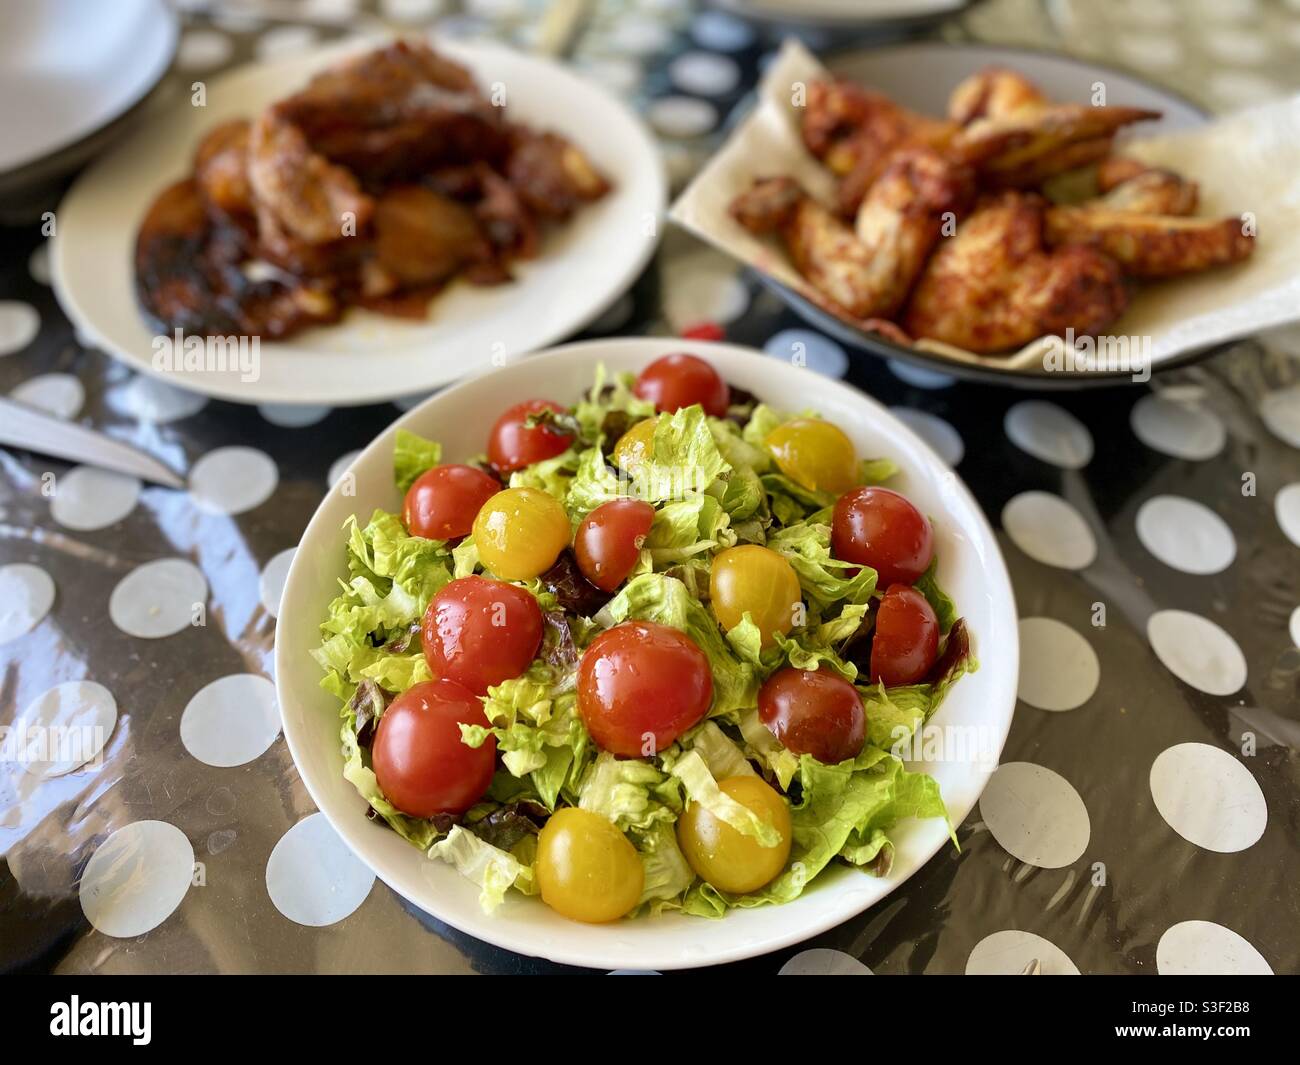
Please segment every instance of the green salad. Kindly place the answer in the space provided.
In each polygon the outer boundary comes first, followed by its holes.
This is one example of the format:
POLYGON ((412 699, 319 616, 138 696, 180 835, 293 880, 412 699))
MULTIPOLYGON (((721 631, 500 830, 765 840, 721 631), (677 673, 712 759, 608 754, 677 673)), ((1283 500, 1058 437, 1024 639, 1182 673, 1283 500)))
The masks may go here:
POLYGON ((393 471, 403 508, 350 519, 345 528, 348 574, 321 627, 322 686, 338 698, 345 775, 369 805, 370 816, 480 885, 482 906, 491 912, 513 891, 535 896, 568 918, 592 922, 670 911, 717 918, 730 909, 791 901, 833 864, 887 876, 893 857, 892 832, 908 818, 948 818, 934 778, 907 770, 895 753, 934 714, 952 683, 975 667, 966 627, 937 582, 932 522, 888 484, 897 469, 887 457, 858 455, 845 432, 811 412, 783 412, 722 380, 710 364, 692 355, 670 355, 634 375, 596 371, 593 385, 575 405, 537 399, 514 405, 491 427, 484 456, 450 464, 436 441, 398 430, 393 471))

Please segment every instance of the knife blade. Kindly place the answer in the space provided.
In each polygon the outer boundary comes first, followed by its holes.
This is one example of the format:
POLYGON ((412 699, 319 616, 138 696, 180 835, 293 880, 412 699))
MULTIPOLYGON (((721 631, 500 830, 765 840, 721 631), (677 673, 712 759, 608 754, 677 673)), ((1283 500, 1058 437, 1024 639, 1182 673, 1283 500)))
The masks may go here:
POLYGON ((89 427, 67 421, 17 401, 0 398, 0 444, 137 477, 172 488, 185 488, 185 481, 173 470, 142 450, 89 427))

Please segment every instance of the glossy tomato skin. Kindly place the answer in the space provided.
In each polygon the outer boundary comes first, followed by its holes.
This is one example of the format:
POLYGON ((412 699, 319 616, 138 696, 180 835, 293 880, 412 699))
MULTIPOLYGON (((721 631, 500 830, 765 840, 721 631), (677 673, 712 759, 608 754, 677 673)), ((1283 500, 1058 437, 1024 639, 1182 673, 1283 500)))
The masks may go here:
POLYGON ((710 574, 710 596, 713 612, 722 627, 729 631, 741 623, 747 612, 758 627, 763 648, 772 646, 778 633, 784 635, 793 628, 802 593, 795 570, 784 556, 764 546, 748 544, 724 550, 712 559, 710 574))
POLYGON ((600 923, 616 920, 637 905, 644 885, 644 867, 636 850, 620 830, 603 815, 574 807, 567 807, 554 812, 539 834, 535 869, 542 901, 568 919, 591 923, 600 923))
POLYGON ((450 581, 432 599, 422 621, 422 640, 425 657, 434 676, 455 681, 476 695, 486 695, 487 689, 524 672, 536 656, 542 640, 544 625, 539 605, 532 595, 515 585, 478 576, 471 576, 450 581))
POLYGON ((396 808, 411 816, 425 818, 440 814, 461 814, 478 802, 490 784, 495 768, 496 739, 490 736, 480 748, 471 748, 461 741, 460 723, 489 726, 480 700, 466 688, 450 680, 443 679, 416 684, 393 700, 380 719, 371 749, 374 769, 381 792, 396 808))
POLYGON ((529 580, 547 571, 568 544, 571 530, 568 515, 557 499, 541 489, 529 487, 516 487, 501 490, 482 505, 474 521, 473 532, 480 562, 496 576, 509 580, 529 580))
POLYGON ((631 621, 614 626, 597 637, 585 651, 578 668, 578 707, 589 734, 600 748, 625 757, 643 757, 666 749, 685 731, 697 723, 707 714, 712 698, 712 676, 707 657, 689 637, 677 629, 651 622, 631 621))
POLYGON ((672 413, 684 407, 699 403, 708 414, 718 417, 726 417, 730 399, 730 390, 727 384, 709 363, 694 355, 681 353, 664 356, 650 363, 637 377, 633 390, 638 397, 654 403, 659 412, 672 413))
POLYGON ((525 427, 528 416, 547 410, 561 412, 565 409, 553 401, 542 399, 532 399, 514 405, 501 414, 490 432, 488 442, 488 459, 493 467, 504 474, 560 454, 572 444, 572 436, 547 426, 525 427))
POLYGON ((791 817, 787 800, 755 774, 725 778, 718 786, 724 793, 765 820, 777 830, 781 840, 774 846, 766 847, 716 818, 698 803, 690 802, 679 819, 677 829, 679 845, 693 871, 712 886, 726 892, 745 893, 757 890, 772 880, 784 869, 790 853, 792 837, 791 817))
POLYGON ((796 418, 780 424, 766 437, 765 444, 782 473, 805 488, 839 494, 853 487, 858 477, 858 465, 854 446, 845 433, 833 423, 814 418, 796 418))
POLYGON ((929 673, 938 658, 939 624, 933 609, 923 594, 909 586, 900 584, 889 587, 878 605, 870 659, 871 680, 882 682, 888 687, 918 683, 929 673))
POLYGON ((468 535, 479 510, 486 501, 502 489, 500 482, 485 471, 467 465, 449 464, 434 467, 424 473, 412 483, 405 496, 402 515, 404 525, 411 535, 432 539, 446 540, 468 535))
POLYGON ((763 684, 758 697, 759 718, 785 747, 796 754, 808 754, 824 764, 835 764, 857 756, 861 752, 866 736, 866 718, 861 698, 852 684, 830 670, 802 670, 791 667, 776 672, 763 684))
POLYGON ((838 559, 867 566, 878 571, 878 587, 887 588, 895 583, 912 584, 923 575, 934 557, 933 529, 928 519, 900 493, 879 486, 866 486, 847 492, 838 499, 834 507, 832 525, 832 554, 838 559))
POLYGON ((642 467, 652 454, 654 436, 659 419, 654 417, 639 421, 623 434, 616 443, 613 450, 613 458, 616 465, 630 477, 635 478, 642 467))
POLYGON ((574 552, 580 569, 587 580, 603 591, 612 592, 620 585, 639 560, 641 548, 654 520, 655 510, 649 503, 631 498, 620 498, 601 504, 580 523, 574 538, 574 552))

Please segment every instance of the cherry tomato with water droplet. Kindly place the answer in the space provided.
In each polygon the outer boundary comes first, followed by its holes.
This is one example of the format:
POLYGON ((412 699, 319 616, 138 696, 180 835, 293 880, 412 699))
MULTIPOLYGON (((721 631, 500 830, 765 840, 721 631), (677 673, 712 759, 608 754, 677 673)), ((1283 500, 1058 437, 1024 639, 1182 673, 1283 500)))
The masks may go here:
POLYGON ((597 507, 581 522, 575 535, 574 552, 580 569, 587 580, 603 591, 612 592, 619 586, 639 561, 641 549, 653 523, 655 512, 650 503, 630 498, 622 498, 609 501, 597 507))
POLYGON ((873 682, 883 681, 886 687, 918 683, 928 675, 938 657, 939 625, 935 612, 923 594, 910 586, 899 584, 888 588, 877 609, 870 659, 871 678, 873 682))
POLYGON ((565 409, 553 401, 543 399, 532 399, 513 405, 500 415, 489 435, 487 452, 489 461, 494 468, 505 474, 558 455, 567 449, 572 442, 572 436, 547 425, 525 426, 529 416, 548 410, 560 413, 565 409))
POLYGON ((664 356, 650 363, 636 378, 634 392, 638 397, 654 403, 657 410, 671 414, 684 407, 700 404, 708 415, 725 418, 730 402, 730 390, 727 384, 709 363, 694 355, 679 353, 664 356))
POLYGON ((463 685, 442 679, 416 684, 393 700, 380 719, 371 750, 373 766, 381 792, 399 811, 421 819, 440 814, 461 814, 479 801, 488 788, 495 770, 496 740, 491 736, 477 749, 462 743, 460 724, 489 726, 481 701, 463 685))
POLYGON ((402 516, 403 523, 410 535, 433 539, 446 540, 468 535, 483 504, 501 489, 500 481, 484 471, 468 465, 450 464, 433 467, 422 474, 412 484, 405 495, 402 516))
POLYGON ((578 707, 588 731, 598 747, 624 757, 646 757, 666 748, 707 714, 713 696, 712 674, 706 655, 686 634, 674 628, 647 621, 629 621, 606 630, 589 645, 580 662, 578 680, 578 707))
POLYGON ((861 698, 852 684, 831 670, 804 670, 788 667, 773 674, 761 687, 758 698, 759 719, 785 747, 796 754, 808 754, 824 764, 835 764, 857 756, 861 752, 866 736, 866 718, 861 698))
POLYGON ((422 640, 425 657, 434 676, 455 681, 477 695, 485 695, 489 688, 523 673, 536 656, 542 640, 544 624, 539 605, 533 595, 518 586, 476 575, 450 581, 432 599, 422 621, 422 640))

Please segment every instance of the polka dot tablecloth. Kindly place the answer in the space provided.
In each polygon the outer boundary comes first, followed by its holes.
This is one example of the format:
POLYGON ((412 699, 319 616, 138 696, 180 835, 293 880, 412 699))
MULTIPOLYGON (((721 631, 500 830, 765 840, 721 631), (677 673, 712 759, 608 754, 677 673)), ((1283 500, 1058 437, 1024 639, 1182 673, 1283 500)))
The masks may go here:
MULTIPOLYGON (((762 974, 1008 973, 1297 972, 1300 963, 1300 428, 1300 332, 1254 340, 1146 386, 1045 396, 1003 391, 853 354, 805 325, 729 261, 670 231, 655 264, 587 335, 713 333, 848 381, 887 404, 965 478, 999 532, 1021 613, 1018 633, 976 633, 980 657, 991 661, 1018 635, 1022 651, 1019 700, 1007 747, 957 841, 872 911, 810 942, 737 967, 762 974)), ((412 909, 359 864, 310 802, 281 736, 271 666, 279 599, 296 540, 315 507, 366 442, 419 396, 358 410, 242 406, 210 401, 131 373, 78 338, 53 299, 40 225, 0 226, 0 392, 131 441, 189 472, 183 493, 18 452, 0 452, 0 724, 9 727, 0 780, 0 970, 65 972, 551 972, 557 967, 479 943, 412 909)), ((680 184, 715 146, 777 39, 735 18, 670 0, 605 4, 578 44, 573 64, 645 113, 680 184)), ((942 35, 1058 45, 1073 27, 1085 52, 1105 36, 1181 77, 1193 61, 1209 102, 1229 106, 1296 87, 1300 5, 1266 5, 1269 33, 1213 4, 1222 27, 1164 31, 1164 5, 1038 5, 992 0, 938 29, 942 35)), ((302 2, 303 25, 259 19, 256 3, 187 18, 174 76, 186 84, 249 58, 278 56, 360 29, 426 27, 528 45, 536 36, 540 2, 302 2)))

